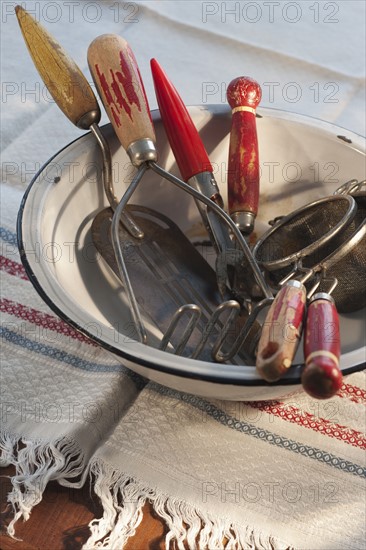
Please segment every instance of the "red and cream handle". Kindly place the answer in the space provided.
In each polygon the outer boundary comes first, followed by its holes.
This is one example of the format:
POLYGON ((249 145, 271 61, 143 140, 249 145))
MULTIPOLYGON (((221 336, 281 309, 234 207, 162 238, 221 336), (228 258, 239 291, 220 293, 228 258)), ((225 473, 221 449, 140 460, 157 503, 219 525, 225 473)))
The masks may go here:
POLYGON ((291 366, 301 337, 303 321, 305 312, 306 294, 306 290, 301 282, 294 280, 290 280, 281 288, 271 305, 264 322, 258 346, 256 364, 257 371, 263 379, 269 382, 276 382, 291 366))
POLYGON ((150 111, 144 87, 135 57, 127 41, 118 35, 110 34, 105 34, 96 38, 90 45, 88 51, 88 61, 90 70, 97 89, 109 118, 122 145, 129 155, 132 163, 136 166, 150 160, 155 161, 157 157, 155 147, 155 133, 151 118, 150 111))
POLYGON ((304 351, 305 365, 302 375, 302 384, 306 392, 313 397, 320 399, 326 399, 332 397, 341 388, 343 381, 342 373, 339 368, 340 348, 340 336, 339 319, 336 307, 333 300, 329 294, 323 293, 319 293, 314 295, 308 307, 306 323, 304 333, 304 351))
POLYGON ((261 86, 250 77, 242 76, 231 81, 227 89, 227 98, 232 111, 232 123, 230 137, 228 167, 228 203, 230 215, 241 231, 248 234, 253 231, 255 218, 258 210, 259 194, 259 159, 256 123, 256 109, 261 99, 261 86))

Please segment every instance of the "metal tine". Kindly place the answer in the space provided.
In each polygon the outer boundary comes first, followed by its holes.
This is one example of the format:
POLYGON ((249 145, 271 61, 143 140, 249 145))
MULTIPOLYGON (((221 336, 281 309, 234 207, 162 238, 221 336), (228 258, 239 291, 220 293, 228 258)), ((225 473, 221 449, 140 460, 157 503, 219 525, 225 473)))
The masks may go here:
POLYGON ((159 350, 165 351, 179 322, 187 312, 191 312, 192 314, 187 326, 183 334, 179 343, 174 352, 176 354, 181 354, 183 351, 190 337, 197 325, 201 316, 202 312, 200 307, 195 304, 185 304, 178 309, 173 316, 171 321, 163 337, 159 346, 159 350))
MULTIPOLYGON (((228 352, 222 353, 220 349, 215 349, 214 347, 213 359, 218 362, 224 362, 229 360, 239 352, 241 347, 247 338, 252 327, 259 315, 265 308, 270 306, 274 299, 274 297, 266 297, 255 305, 250 314, 244 326, 228 352)), ((279 286, 286 285, 287 281, 295 277, 299 273, 303 272, 304 274, 300 281, 303 282, 309 279, 314 274, 313 270, 306 268, 302 266, 302 261, 300 258, 296 263, 293 269, 285 278, 280 281, 279 286)), ((320 282, 319 281, 314 290, 319 286, 320 282)))
POLYGON ((310 268, 307 268, 302 265, 302 259, 299 259, 295 264, 293 268, 290 273, 285 276, 278 284, 281 287, 285 285, 288 281, 299 275, 297 274, 303 273, 304 275, 300 278, 300 282, 304 283, 311 278, 314 274, 314 270, 310 268))
POLYGON ((335 190, 333 194, 336 195, 340 194, 343 195, 351 194, 358 191, 364 186, 366 185, 366 180, 358 181, 357 179, 353 179, 343 184, 335 190))
POLYGON ((222 343, 221 341, 219 346, 214 346, 212 353, 212 357, 214 361, 222 363, 227 361, 231 359, 239 352, 258 316, 263 309, 268 306, 273 302, 274 298, 270 297, 271 298, 265 298, 256 304, 249 315, 247 320, 236 339, 229 350, 225 353, 221 352, 222 343))
POLYGON ((212 357, 214 358, 221 347, 234 321, 240 313, 240 306, 238 302, 234 300, 229 300, 222 303, 214 310, 203 331, 201 340, 192 354, 191 358, 195 359, 199 357, 200 354, 203 350, 212 332, 223 313, 229 310, 230 312, 228 319, 224 323, 222 328, 220 331, 219 336, 212 350, 212 357))
POLYGON ((330 281, 331 283, 329 290, 327 292, 330 296, 338 284, 338 279, 335 277, 327 277, 322 273, 317 275, 317 279, 315 283, 312 288, 308 291, 307 296, 308 299, 311 299, 319 287, 322 282, 330 281))

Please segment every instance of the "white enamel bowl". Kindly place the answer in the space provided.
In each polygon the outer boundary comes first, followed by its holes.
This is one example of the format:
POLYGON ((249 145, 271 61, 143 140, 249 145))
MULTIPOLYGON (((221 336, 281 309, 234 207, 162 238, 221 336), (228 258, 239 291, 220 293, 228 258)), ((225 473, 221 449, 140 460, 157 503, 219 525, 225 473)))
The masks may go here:
MULTIPOLYGON (((48 162, 29 186, 20 209, 18 223, 19 246, 27 272, 36 289, 47 303, 59 316, 94 340, 129 368, 152 380, 175 389, 209 397, 236 400, 252 400, 280 398, 299 388, 302 357, 300 349, 294 366, 279 383, 270 385, 258 379, 253 366, 236 366, 228 364, 216 364, 178 357, 131 340, 127 328, 131 322, 126 298, 116 279, 98 256, 92 243, 90 229, 93 218, 107 204, 100 181, 101 157, 93 135, 87 134, 67 146, 48 162)), ((318 120, 262 107, 257 123, 260 149, 261 179, 260 211, 256 223, 256 233, 260 236, 268 227, 268 221, 318 198, 331 194, 341 184, 353 178, 365 179, 365 146, 363 138, 349 131, 318 120)), ((172 218, 190 238, 200 233, 201 223, 197 208, 192 198, 149 170, 131 202, 148 206, 172 218)), ((226 173, 231 114, 225 105, 190 108, 190 112, 208 151, 222 195, 226 197, 226 173)), ((345 375, 365 367, 365 310, 341 316, 342 357, 341 367, 345 375)), ((112 149, 117 195, 121 196, 131 179, 133 170, 111 127, 107 125, 103 129, 112 149)), ((179 175, 157 111, 153 115, 156 131, 160 165, 179 175)))

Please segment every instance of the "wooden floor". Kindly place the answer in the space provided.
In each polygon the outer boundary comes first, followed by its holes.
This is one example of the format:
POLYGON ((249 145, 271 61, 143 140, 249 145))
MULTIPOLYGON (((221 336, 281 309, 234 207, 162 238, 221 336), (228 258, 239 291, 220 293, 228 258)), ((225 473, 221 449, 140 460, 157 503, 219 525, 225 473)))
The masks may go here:
MULTIPOLYGON (((102 511, 97 498, 91 498, 88 485, 79 490, 61 487, 56 482, 51 482, 47 487, 42 500, 33 510, 30 518, 27 522, 19 521, 16 525, 16 536, 23 541, 17 541, 6 535, 6 526, 11 519, 11 511, 6 511, 7 495, 11 487, 9 479, 1 477, 1 518, 2 522, 0 540, 0 550, 79 550, 89 537, 88 523, 95 517, 100 517, 102 511)), ((155 514, 151 507, 148 503, 144 509, 144 518, 137 530, 136 535, 130 539, 126 547, 127 550, 159 550, 164 548, 165 530, 163 523, 155 514)), ((0 468, 0 476, 10 476, 15 471, 12 467, 0 468)))

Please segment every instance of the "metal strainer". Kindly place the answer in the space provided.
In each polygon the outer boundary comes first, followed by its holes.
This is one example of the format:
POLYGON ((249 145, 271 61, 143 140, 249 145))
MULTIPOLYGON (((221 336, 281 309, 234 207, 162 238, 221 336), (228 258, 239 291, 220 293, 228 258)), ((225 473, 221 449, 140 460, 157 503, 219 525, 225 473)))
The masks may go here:
MULTIPOLYGON (((342 233, 342 241, 337 248, 332 247, 333 241, 329 246, 325 246, 324 252, 329 254, 314 268, 314 272, 321 272, 324 276, 333 278, 337 280, 338 284, 332 292, 332 296, 335 301, 339 313, 348 313, 359 310, 366 306, 366 191, 358 192, 353 195, 358 207, 356 215, 352 221, 345 229, 342 233)), ((320 292, 325 291, 325 287, 322 281, 319 287, 320 292)))
MULTIPOLYGON (((315 276, 318 279, 333 278, 338 282, 332 294, 339 312, 343 313, 356 311, 366 306, 366 251, 365 246, 366 222, 365 216, 366 208, 366 191, 352 191, 360 188, 366 183, 352 180, 336 191, 337 195, 325 198, 310 204, 283 218, 259 240, 254 249, 254 255, 259 264, 267 270, 268 277, 273 285, 282 285, 285 280, 297 278, 303 281, 304 268, 308 273, 306 279, 312 282, 315 276), (312 229, 309 221, 316 226, 315 235, 319 233, 319 238, 312 243, 308 243, 312 229), (346 203, 342 199, 349 198, 349 210, 345 210, 346 203), (353 196, 337 194, 351 191, 353 196), (328 227, 337 220, 332 229, 328 227)), ((319 292, 326 290, 322 281, 318 288, 319 292)))
POLYGON ((257 243, 254 249, 255 258, 262 267, 271 272, 276 272, 276 278, 288 273, 288 269, 283 272, 282 270, 309 256, 319 253, 319 258, 324 257, 322 248, 343 230, 353 219, 357 210, 357 206, 353 198, 347 194, 328 197, 324 197, 294 211, 288 215, 275 220, 273 226, 257 243))

